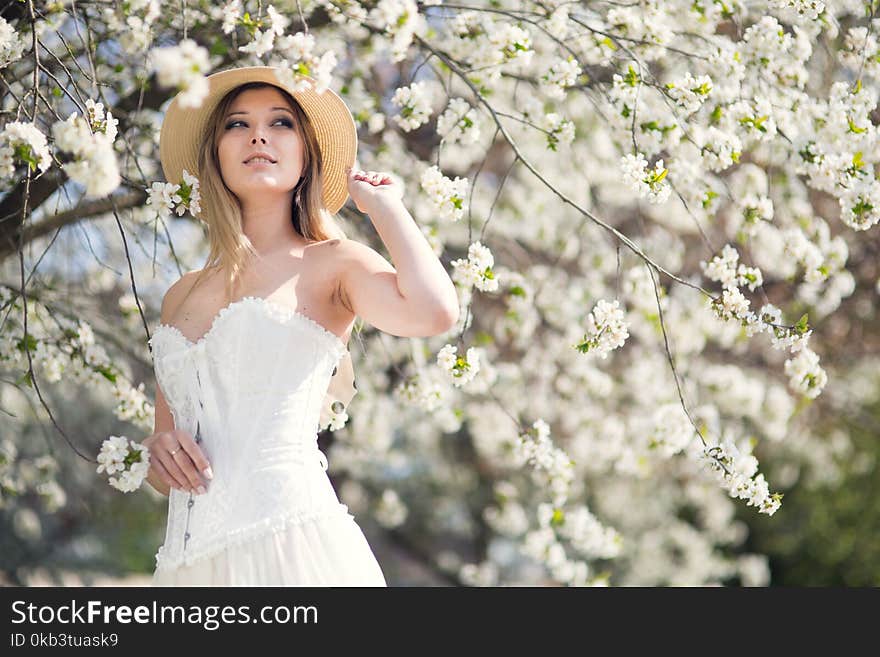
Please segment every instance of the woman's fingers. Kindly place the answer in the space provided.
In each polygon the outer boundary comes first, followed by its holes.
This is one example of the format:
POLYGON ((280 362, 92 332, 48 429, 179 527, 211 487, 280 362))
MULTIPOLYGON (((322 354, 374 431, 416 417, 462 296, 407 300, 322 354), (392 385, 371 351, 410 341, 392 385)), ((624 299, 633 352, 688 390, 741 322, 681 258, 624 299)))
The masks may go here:
POLYGON ((159 450, 159 460, 176 483, 175 487, 192 492, 203 492, 206 490, 198 491, 203 485, 191 455, 195 453, 197 459, 207 467, 207 460, 189 434, 183 431, 174 431, 166 433, 162 442, 164 449, 159 450))
POLYGON ((185 474, 175 459, 176 453, 173 457, 167 450, 159 453, 158 457, 162 465, 165 467, 167 472, 172 479, 171 486, 181 490, 191 491, 192 489, 185 474))
POLYGON ((180 467, 187 481, 189 489, 194 492, 202 493, 206 491, 198 470, 204 470, 208 467, 208 463, 201 450, 190 435, 183 431, 176 431, 175 436, 179 441, 178 447, 173 450, 174 462, 180 467))
POLYGON ((176 434, 181 446, 189 456, 191 460, 189 463, 193 466, 187 472, 188 477, 197 485, 201 485, 201 481, 200 472, 207 479, 212 478, 209 462, 201 448, 189 434, 183 431, 180 431, 176 434))
POLYGON ((178 485, 174 478, 170 475, 165 467, 157 457, 153 459, 151 459, 150 466, 160 478, 163 483, 170 487, 174 488, 178 485))
POLYGON ((355 179, 368 181, 375 186, 386 182, 390 182, 391 180, 390 176, 381 172, 371 171, 355 170, 353 171, 355 179))

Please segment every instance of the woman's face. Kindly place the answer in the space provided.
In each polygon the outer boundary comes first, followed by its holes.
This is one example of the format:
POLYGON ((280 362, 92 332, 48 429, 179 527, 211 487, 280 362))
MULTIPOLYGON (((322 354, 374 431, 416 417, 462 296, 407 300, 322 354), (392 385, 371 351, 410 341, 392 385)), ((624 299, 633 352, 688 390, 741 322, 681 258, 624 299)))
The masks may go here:
POLYGON ((232 192, 245 204, 249 198, 264 198, 267 193, 283 193, 292 191, 302 175, 304 156, 304 145, 295 126, 296 118, 284 96, 275 87, 253 88, 240 93, 230 106, 223 120, 218 146, 218 154, 223 180, 232 192), (274 162, 248 161, 256 151, 266 153, 274 162))

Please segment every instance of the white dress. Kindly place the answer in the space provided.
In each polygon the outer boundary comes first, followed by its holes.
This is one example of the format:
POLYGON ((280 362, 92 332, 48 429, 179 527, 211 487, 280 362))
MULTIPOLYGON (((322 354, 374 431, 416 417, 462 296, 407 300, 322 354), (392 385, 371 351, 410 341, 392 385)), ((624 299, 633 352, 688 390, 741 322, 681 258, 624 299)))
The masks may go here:
POLYGON ((326 473, 328 463, 317 443, 321 405, 336 366, 348 351, 342 340, 314 320, 292 309, 251 295, 222 308, 204 337, 193 343, 174 327, 160 323, 150 340, 157 383, 166 397, 176 425, 194 436, 212 466, 214 477, 206 482, 207 494, 170 489, 165 541, 157 550, 153 586, 387 586, 384 575, 359 525, 338 498, 326 473))

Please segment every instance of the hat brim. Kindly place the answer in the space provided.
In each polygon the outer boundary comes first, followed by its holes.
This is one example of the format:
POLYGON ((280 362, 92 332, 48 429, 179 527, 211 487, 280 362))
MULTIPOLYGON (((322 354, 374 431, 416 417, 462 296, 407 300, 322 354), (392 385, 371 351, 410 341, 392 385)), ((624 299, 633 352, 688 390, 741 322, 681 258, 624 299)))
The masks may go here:
POLYGON ((320 94, 315 91, 316 81, 307 75, 295 74, 296 79, 308 81, 308 89, 295 91, 279 79, 276 66, 254 66, 236 68, 215 73, 207 77, 209 90, 200 107, 196 108, 181 106, 179 93, 167 107, 160 134, 160 158, 166 181, 177 184, 183 180, 182 170, 198 176, 198 152, 205 135, 208 117, 227 92, 244 83, 256 81, 266 82, 286 90, 300 105, 312 124, 321 152, 323 167, 323 182, 322 189, 324 205, 330 213, 336 213, 346 202, 348 195, 346 168, 354 165, 357 151, 357 128, 351 112, 343 100, 328 87, 320 94))

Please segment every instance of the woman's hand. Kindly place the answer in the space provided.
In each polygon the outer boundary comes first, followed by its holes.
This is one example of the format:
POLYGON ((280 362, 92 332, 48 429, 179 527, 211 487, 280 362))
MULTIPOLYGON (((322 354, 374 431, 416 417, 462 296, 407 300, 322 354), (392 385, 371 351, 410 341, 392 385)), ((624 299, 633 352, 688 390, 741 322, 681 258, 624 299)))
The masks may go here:
POLYGON ((347 185, 349 194, 359 211, 368 214, 379 212, 389 205, 401 202, 403 195, 403 190, 401 184, 395 181, 389 173, 362 170, 351 168, 348 171, 347 185))
POLYGON ((210 470, 210 464, 199 446, 186 431, 177 429, 153 434, 142 441, 150 451, 150 468, 148 472, 148 480, 157 479, 169 487, 201 494, 207 492, 205 484, 213 475, 210 470))

